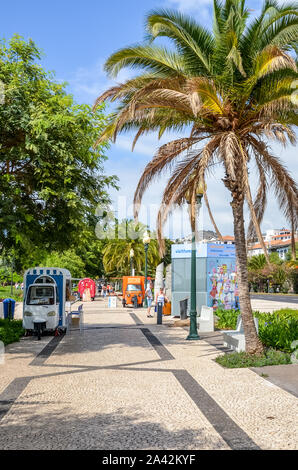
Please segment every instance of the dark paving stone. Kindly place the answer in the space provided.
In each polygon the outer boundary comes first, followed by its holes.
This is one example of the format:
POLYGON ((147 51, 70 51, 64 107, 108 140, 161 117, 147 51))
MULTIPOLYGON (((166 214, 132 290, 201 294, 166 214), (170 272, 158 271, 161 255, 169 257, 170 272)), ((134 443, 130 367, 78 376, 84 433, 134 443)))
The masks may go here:
POLYGON ((16 378, 1 392, 0 397, 0 422, 3 417, 10 409, 29 383, 32 377, 19 377, 21 378, 16 378))

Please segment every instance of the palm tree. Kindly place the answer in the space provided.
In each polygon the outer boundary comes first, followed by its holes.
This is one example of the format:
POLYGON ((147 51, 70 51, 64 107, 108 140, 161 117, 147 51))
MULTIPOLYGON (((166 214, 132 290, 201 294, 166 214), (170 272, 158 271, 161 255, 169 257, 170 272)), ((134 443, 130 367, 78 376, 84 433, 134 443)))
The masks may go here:
POLYGON ((295 144, 293 126, 297 124, 297 109, 291 97, 293 92, 292 84, 297 78, 297 68, 294 58, 298 28, 297 20, 298 12, 297 3, 280 5, 276 0, 265 0, 261 13, 248 24, 250 13, 244 0, 214 0, 214 12, 213 33, 201 26, 191 18, 171 10, 161 10, 150 12, 146 21, 147 42, 121 49, 110 56, 106 62, 105 69, 114 78, 123 67, 129 66, 138 70, 136 77, 109 89, 96 100, 95 107, 104 100, 118 101, 118 108, 112 113, 108 124, 98 140, 115 139, 119 132, 136 130, 133 147, 140 136, 150 131, 157 131, 160 138, 166 131, 184 132, 185 137, 175 139, 159 148, 156 154, 146 167, 136 189, 134 201, 136 217, 144 193, 151 181, 167 169, 171 168, 171 175, 165 188, 158 218, 158 238, 162 242, 162 228, 169 213, 176 204, 185 204, 187 194, 194 193, 214 164, 222 165, 225 172, 223 182, 231 195, 241 309, 246 340, 246 348, 248 353, 259 353, 263 351, 254 324, 248 288, 246 240, 244 222, 244 202, 248 203, 252 221, 250 230, 257 232, 260 243, 264 244, 260 228, 266 205, 268 188, 273 188, 281 209, 294 228, 298 225, 298 195, 296 183, 278 157, 274 156, 268 145, 268 140, 276 140, 284 145, 288 142, 295 144), (253 163, 257 169, 259 182, 255 200, 250 190, 249 173, 253 163), (158 37, 167 37, 175 48, 167 48, 153 44, 158 37))
POLYGON ((248 261, 248 269, 251 271, 256 271, 260 270, 264 268, 266 264, 266 259, 264 255, 262 254, 258 255, 255 255, 251 257, 248 261))
MULTIPOLYGON (((108 277, 113 276, 117 276, 130 275, 130 252, 132 248, 134 251, 134 267, 137 275, 143 274, 144 270, 144 262, 145 258, 144 251, 144 245, 142 240, 144 232, 148 229, 146 226, 140 223, 135 223, 131 220, 123 220, 118 226, 118 238, 107 240, 105 248, 103 250, 103 263, 105 272, 108 277)), ((148 259, 149 275, 152 275, 156 267, 160 261, 158 246, 156 239, 152 239, 148 248, 148 259)))

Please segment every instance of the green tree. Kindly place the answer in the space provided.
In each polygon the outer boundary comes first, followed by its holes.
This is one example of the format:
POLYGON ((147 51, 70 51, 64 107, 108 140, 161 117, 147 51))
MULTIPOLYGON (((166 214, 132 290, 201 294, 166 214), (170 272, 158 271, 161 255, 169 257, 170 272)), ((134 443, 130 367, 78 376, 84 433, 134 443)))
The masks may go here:
POLYGON ((53 252, 47 255, 41 264, 45 267, 58 267, 63 268, 69 270, 73 278, 82 278, 86 276, 85 270, 85 266, 84 262, 78 254, 73 249, 69 249, 62 253, 60 252, 53 252))
POLYGON ((258 255, 255 255, 248 259, 248 269, 251 271, 257 271, 263 269, 266 264, 266 259, 264 255, 262 254, 258 255))
POLYGON ((71 243, 76 242, 78 235, 85 226, 95 226, 95 210, 98 204, 107 200, 107 188, 115 183, 115 178, 105 176, 102 168, 106 143, 95 149, 91 145, 107 123, 101 105, 94 114, 88 105, 75 105, 72 96, 65 92, 65 85, 55 82, 52 76, 39 65, 40 53, 33 41, 26 42, 20 36, 14 36, 8 43, 0 41, 0 79, 3 84, 4 100, 0 106, 0 230, 1 235, 0 252, 13 252, 16 258, 20 255, 19 264, 37 248, 48 251, 67 249, 71 243))
POLYGON ((293 259, 295 261, 297 258, 298 260, 298 244, 296 241, 295 246, 295 256, 292 256, 293 252, 292 248, 290 248, 290 249, 286 255, 286 260, 289 261, 293 259))
MULTIPOLYGON (((108 277, 119 277, 131 274, 131 258, 130 254, 132 248, 134 252, 133 261, 133 265, 136 275, 144 275, 145 265, 145 258, 144 245, 142 239, 147 227, 139 222, 137 223, 131 220, 124 220, 118 225, 117 230, 118 238, 107 239, 105 248, 103 250, 103 262, 105 273, 108 277)), ((148 248, 148 276, 155 276, 155 268, 161 259, 159 253, 157 240, 152 238, 148 248)), ((114 234, 115 229, 111 230, 114 234)))
POLYGON ((121 49, 110 56, 104 68, 114 78, 123 67, 129 66, 139 72, 136 77, 109 89, 97 99, 94 109, 104 100, 118 101, 119 105, 97 142, 116 137, 122 131, 137 131, 133 147, 140 136, 150 131, 157 131, 159 138, 166 131, 182 131, 187 134, 160 147, 156 154, 146 167, 137 187, 134 200, 136 217, 144 193, 151 181, 167 169, 171 168, 171 175, 165 189, 159 216, 157 235, 162 241, 162 227, 174 205, 185 203, 186 193, 191 194, 193 204, 197 187, 202 183, 209 168, 215 163, 221 164, 225 172, 224 183, 231 195, 231 204, 233 215, 241 310, 248 353, 260 353, 263 349, 254 325, 248 286, 246 238, 244 224, 244 203, 247 202, 251 213, 253 228, 266 254, 260 227, 266 205, 268 187, 274 188, 281 209, 293 227, 297 227, 298 193, 296 183, 279 158, 273 155, 267 144, 268 140, 276 139, 284 144, 296 141, 292 127, 297 124, 297 108, 292 97, 293 91, 292 84, 297 78, 297 67, 293 57, 297 43, 297 4, 281 4, 274 0, 265 0, 259 15, 249 23, 250 12, 244 0, 227 0, 222 3, 214 0, 214 15, 213 32, 208 31, 191 18, 175 11, 161 10, 151 12, 146 19, 147 43, 121 49), (259 184, 255 200, 250 192, 249 169, 253 161, 258 172, 259 184), (154 45, 155 38, 168 38, 175 49, 154 45))

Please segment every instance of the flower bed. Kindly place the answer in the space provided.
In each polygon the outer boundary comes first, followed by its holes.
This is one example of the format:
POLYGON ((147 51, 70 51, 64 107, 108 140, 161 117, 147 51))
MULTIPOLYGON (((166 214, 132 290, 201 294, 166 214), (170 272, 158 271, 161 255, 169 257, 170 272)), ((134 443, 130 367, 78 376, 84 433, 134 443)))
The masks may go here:
POLYGON ((273 349, 267 349, 264 354, 260 355, 251 355, 244 352, 237 353, 239 352, 228 353, 224 355, 218 356, 215 360, 216 362, 224 367, 231 368, 259 367, 274 365, 287 364, 291 363, 291 355, 287 353, 273 349))

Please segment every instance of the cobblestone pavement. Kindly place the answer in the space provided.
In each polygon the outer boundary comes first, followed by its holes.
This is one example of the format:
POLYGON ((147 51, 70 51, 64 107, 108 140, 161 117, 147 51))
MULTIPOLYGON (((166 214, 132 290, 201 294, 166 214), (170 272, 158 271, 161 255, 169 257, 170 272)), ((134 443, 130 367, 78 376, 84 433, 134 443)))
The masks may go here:
POLYGON ((187 342, 184 328, 168 328, 170 318, 164 317, 162 325, 156 325, 156 318, 147 318, 145 309, 126 309, 108 310, 107 301, 101 300, 84 304, 84 328, 82 332, 73 329, 70 334, 60 337, 42 337, 41 341, 31 337, 6 347, 4 364, 0 364, 0 449, 143 449, 193 449, 297 449, 297 398, 292 394, 267 381, 250 369, 224 369, 213 361, 221 352, 205 340, 187 342))

